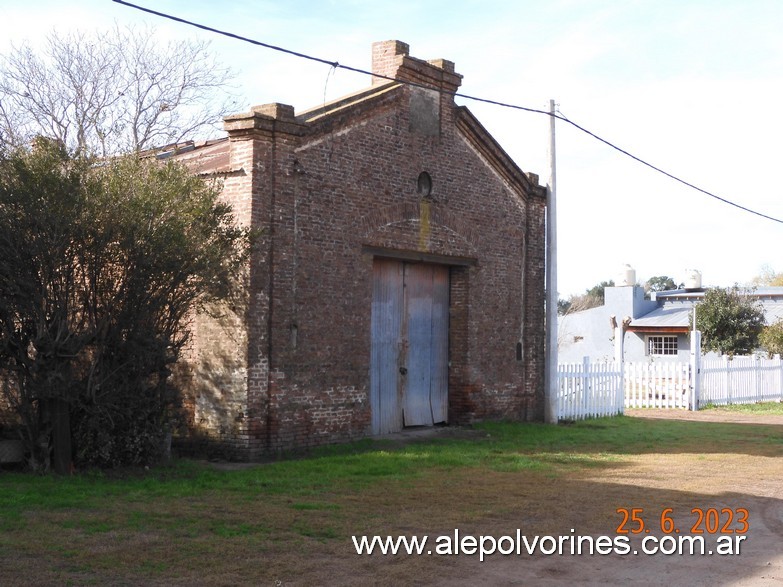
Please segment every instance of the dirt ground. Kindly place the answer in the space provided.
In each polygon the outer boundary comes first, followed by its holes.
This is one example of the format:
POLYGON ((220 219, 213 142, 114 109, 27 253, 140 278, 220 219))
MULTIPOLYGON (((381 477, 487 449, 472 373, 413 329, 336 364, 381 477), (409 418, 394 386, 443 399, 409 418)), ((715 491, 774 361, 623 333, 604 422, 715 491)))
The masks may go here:
POLYGON ((625 409, 624 414, 631 417, 687 420, 706 422, 718 422, 737 423, 760 424, 783 425, 783 416, 757 413, 746 413, 726 411, 718 409, 712 409, 696 411, 673 409, 625 409))
MULTIPOLYGON (((783 460, 779 457, 739 454, 698 454, 701 447, 694 447, 694 454, 639 455, 626 467, 586 478, 584 492, 601 492, 619 507, 632 508, 652 504, 644 513, 645 522, 653 526, 652 536, 663 537, 658 527, 662 508, 673 507, 675 524, 686 532, 697 520, 691 509, 729 508, 736 512, 739 507, 749 511, 747 539, 740 543, 740 555, 689 555, 640 554, 579 556, 495 557, 479 565, 465 559, 462 584, 478 582, 495 585, 656 585, 783 586, 783 460), (658 500, 647 494, 651 491, 659 493, 658 500)), ((696 412, 676 410, 627 410, 626 415, 634 417, 780 425, 783 436, 783 416, 766 416, 720 412, 711 410, 696 412)), ((605 534, 612 536, 616 519, 606 525, 605 534)), ((704 534, 708 547, 716 541, 708 534, 704 534)), ((640 546, 641 537, 631 539, 635 547, 640 546)), ((552 512, 557 516, 559 507, 553 504, 552 512)), ((567 535, 570 529, 563 526, 561 532, 567 535)), ((580 508, 578 499, 571 507, 580 508)), ((442 585, 455 583, 445 580, 442 585)))
MULTIPOLYGON (((452 533, 458 527, 462 535, 514 536, 517 529, 531 541, 536 536, 607 536, 614 540, 621 516, 617 508, 642 508, 641 516, 650 531, 631 536, 629 554, 570 554, 567 540, 564 555, 494 554, 481 562, 478 556, 338 556, 338 560, 322 561, 304 583, 347 584, 512 585, 639 585, 782 586, 783 582, 783 457, 779 444, 756 452, 739 446, 734 452, 717 453, 708 446, 694 446, 692 452, 656 453, 623 456, 622 461, 605 468, 589 469, 580 479, 554 480, 543 476, 532 484, 501 486, 507 482, 502 475, 474 481, 478 492, 472 493, 467 481, 454 488, 451 499, 478 499, 482 483, 507 494, 506 503, 486 503, 486 510, 470 520, 449 520, 447 515, 441 528, 423 528, 407 515, 405 504, 388 504, 400 509, 399 524, 390 534, 436 537, 452 533), (656 546, 649 538, 664 538, 660 516, 669 517, 667 508, 671 508, 671 520, 685 537, 695 525, 707 531, 704 520, 699 525, 697 510, 717 509, 721 525, 733 515, 732 529, 739 529, 743 509, 748 511, 746 538, 737 543, 736 534, 726 534, 739 554, 717 554, 718 536, 704 531, 705 554, 643 554, 641 541, 646 538, 648 548, 656 546)), ((676 410, 627 410, 626 415, 643 418, 662 418, 779 425, 783 436, 783 416, 746 415, 716 411, 689 412, 676 410)), ((432 507, 440 507, 434 494, 451 490, 447 486, 426 496, 411 496, 411 501, 432 499, 432 507)), ((669 549, 680 536, 673 532, 662 544, 669 549)), ((421 506, 409 504, 414 513, 421 506)))
MULTIPOLYGON (((188 536, 187 529, 163 534, 132 528, 121 536, 114 532, 78 532, 62 524, 62 517, 73 520, 74 512, 58 511, 42 513, 53 518, 51 527, 72 532, 79 541, 38 559, 29 554, 0 557, 0 585, 134 585, 197 586, 271 585, 278 587, 321 585, 427 585, 558 586, 562 585, 769 586, 783 587, 783 446, 783 416, 740 414, 720 411, 626 410, 629 417, 772 425, 763 436, 743 440, 742 427, 735 441, 682 448, 684 441, 657 446, 653 442, 621 455, 602 453, 598 447, 590 456, 540 452, 548 466, 527 466, 502 470, 456 466, 446 473, 389 479, 351 491, 337 491, 312 497, 264 494, 264 500, 198 498, 146 503, 144 508, 164 521, 205 516, 221 528, 248 522, 277 529, 270 537, 249 533, 222 540, 223 548, 178 550, 183 541, 208 540, 209 535, 188 536), (539 539, 547 552, 562 536, 563 554, 528 554, 523 543, 519 554, 491 554, 482 562, 478 554, 438 555, 439 537, 453 537, 456 529, 462 537, 526 537, 529 543, 539 539), (347 535, 429 537, 423 555, 358 555, 347 535), (588 554, 589 540, 615 542, 624 512, 636 513, 650 531, 629 535, 628 553, 588 554), (644 554, 641 543, 654 548, 656 538, 668 550, 681 536, 691 536, 694 525, 704 531, 705 554, 644 554), (747 510, 747 534, 726 533, 736 554, 717 554, 717 535, 697 513, 712 511, 729 530, 740 529, 747 510), (70 548, 94 554, 95 561, 83 562, 70 548), (139 579, 138 559, 142 558, 150 569, 139 579), (586 548, 582 554, 571 554, 571 542, 586 548), (672 526, 666 534, 660 524, 672 526)), ((487 435, 487 431, 449 428, 407 431, 388 440, 403 444, 433 435, 487 435)), ((629 531, 637 527, 630 518, 625 526, 629 531)))

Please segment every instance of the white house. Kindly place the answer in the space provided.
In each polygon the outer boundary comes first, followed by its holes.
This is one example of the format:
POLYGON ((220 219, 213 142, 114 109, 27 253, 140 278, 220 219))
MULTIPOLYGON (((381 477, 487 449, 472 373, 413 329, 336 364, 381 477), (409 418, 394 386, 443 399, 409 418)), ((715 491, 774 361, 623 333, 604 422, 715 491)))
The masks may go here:
MULTIPOLYGON (((687 288, 654 293, 646 300, 643 288, 635 284, 635 273, 618 282, 622 285, 605 288, 605 301, 603 306, 559 317, 558 330, 558 361, 562 363, 581 362, 585 356, 592 361, 608 361, 617 358, 618 348, 616 336, 622 336, 623 359, 627 361, 688 360, 691 346, 690 329, 694 305, 704 298, 706 288, 701 287, 700 278, 687 284, 687 288)), ((768 325, 783 318, 783 287, 762 287, 748 292, 749 296, 756 298, 761 303, 768 325)))

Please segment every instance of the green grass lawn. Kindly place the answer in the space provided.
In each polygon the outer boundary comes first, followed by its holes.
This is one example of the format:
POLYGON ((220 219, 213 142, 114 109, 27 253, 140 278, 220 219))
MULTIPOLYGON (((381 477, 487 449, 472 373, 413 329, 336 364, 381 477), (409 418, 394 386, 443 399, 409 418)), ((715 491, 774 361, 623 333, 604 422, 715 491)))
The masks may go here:
POLYGON ((712 410, 729 412, 755 414, 778 415, 783 415, 783 402, 762 402, 764 403, 742 404, 738 404, 726 406, 720 406, 710 405, 703 408, 712 410))
POLYGON ((635 455, 701 452, 771 456, 783 456, 783 437, 779 427, 618 417, 557 426, 537 424, 486 424, 460 435, 444 435, 405 444, 370 440, 318 450, 305 457, 227 471, 204 462, 181 460, 153 469, 85 473, 65 478, 8 472, 0 472, 0 583, 79 584, 155 584, 190 577, 198 584, 231 584, 231 573, 243 569, 236 582, 247 582, 247 573, 257 573, 249 583, 304 572, 313 562, 303 552, 345 552, 352 532, 438 523, 455 525, 513 512, 506 494, 517 494, 516 511, 542 488, 574 483, 583 476, 621 467, 635 455))

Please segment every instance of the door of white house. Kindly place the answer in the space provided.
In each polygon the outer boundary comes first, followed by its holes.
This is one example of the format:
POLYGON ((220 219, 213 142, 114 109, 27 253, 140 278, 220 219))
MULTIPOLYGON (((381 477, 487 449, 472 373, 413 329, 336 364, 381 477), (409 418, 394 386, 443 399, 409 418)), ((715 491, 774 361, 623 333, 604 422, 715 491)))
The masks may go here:
POLYGON ((374 278, 371 323, 371 392, 372 430, 374 434, 384 434, 401 430, 405 426, 431 425, 447 421, 448 399, 448 333, 449 269, 445 266, 376 258, 373 266, 374 278))

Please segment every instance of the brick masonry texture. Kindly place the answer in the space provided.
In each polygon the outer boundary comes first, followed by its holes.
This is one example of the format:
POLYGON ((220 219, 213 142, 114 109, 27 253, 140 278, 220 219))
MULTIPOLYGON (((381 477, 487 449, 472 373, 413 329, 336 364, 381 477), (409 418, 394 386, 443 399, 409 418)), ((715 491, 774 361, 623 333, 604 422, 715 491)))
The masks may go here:
MULTIPOLYGON (((457 106, 452 98, 462 79, 446 60, 424 61, 408 56, 408 46, 396 40, 373 45, 373 72, 426 87, 412 86, 375 77, 371 88, 296 116, 292 107, 273 103, 225 119, 231 170, 221 172, 224 198, 234 206, 238 222, 261 230, 248 267, 246 299, 221 319, 197 318, 184 376, 189 383, 187 402, 192 445, 199 441, 233 459, 251 460, 268 454, 360 438, 371 433, 370 382, 373 257, 378 255, 439 262, 450 266, 448 407, 450 423, 469 423, 488 419, 539 420, 543 417, 545 191, 535 175, 522 172, 466 108, 457 106), (421 195, 416 182, 423 171, 433 179, 431 195, 421 195)), ((195 152, 185 161, 207 177, 211 169, 195 152)))

